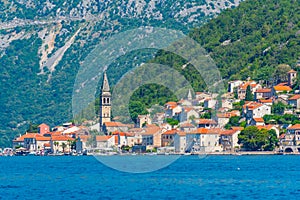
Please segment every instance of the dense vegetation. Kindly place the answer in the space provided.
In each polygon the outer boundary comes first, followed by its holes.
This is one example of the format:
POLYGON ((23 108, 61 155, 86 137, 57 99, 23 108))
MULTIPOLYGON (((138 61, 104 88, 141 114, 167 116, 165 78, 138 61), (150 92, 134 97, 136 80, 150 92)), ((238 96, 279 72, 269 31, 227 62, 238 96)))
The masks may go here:
POLYGON ((191 37, 198 41, 210 54, 217 64, 224 78, 231 79, 245 79, 249 77, 255 80, 272 80, 272 76, 276 67, 280 64, 289 64, 292 68, 296 68, 300 54, 300 48, 299 44, 300 40, 300 2, 297 0, 253 0, 243 2, 235 10, 228 10, 222 13, 217 18, 212 20, 204 26, 191 32, 191 37))
MULTIPOLYGON (((0 23, 7 23, 12 28, 7 28, 1 25, 0 32, 1 44, 3 39, 9 45, 0 48, 0 86, 1 90, 0 109, 1 116, 0 123, 0 147, 11 145, 12 138, 25 132, 31 123, 38 124, 44 122, 52 126, 72 119, 72 95, 75 78, 81 63, 100 41, 118 32, 143 26, 165 27, 170 29, 181 30, 187 33, 191 27, 199 26, 205 21, 213 17, 213 13, 225 7, 217 7, 218 2, 209 4, 205 1, 183 0, 169 0, 155 1, 155 7, 150 6, 149 1, 129 2, 125 0, 119 1, 103 1, 91 0, 87 1, 71 0, 67 2, 56 0, 44 0, 38 1, 34 0, 22 1, 15 0, 9 1, 0 0, 0 23), (62 59, 51 74, 46 66, 43 70, 46 74, 39 74, 41 70, 39 65, 40 55, 39 51, 44 40, 39 34, 46 29, 47 35, 52 28, 61 26, 60 31, 55 38, 53 51, 47 55, 48 58, 55 54, 60 47, 64 46, 80 27, 82 28, 71 47, 66 51, 62 59), (200 9, 195 10, 190 8, 201 5, 212 12, 206 13, 200 9), (178 14, 185 9, 192 10, 184 15, 178 14), (17 34, 23 34, 22 37, 17 37, 10 41, 17 34), (26 19, 25 26, 21 21, 26 19)), ((108 68, 108 74, 111 86, 115 85, 126 72, 135 66, 154 58, 154 54, 146 50, 132 53, 120 58, 108 68)), ((148 100, 144 98, 141 92, 146 95, 159 90, 154 85, 137 91, 132 98, 132 104, 137 101, 144 103, 140 113, 146 112, 145 108, 149 106, 148 100)), ((167 100, 175 100, 165 88, 164 93, 169 97, 155 98, 155 102, 162 104, 167 100)), ((89 111, 94 109, 82 112, 82 116, 88 117, 85 112, 93 116, 89 111)), ((226 2, 227 7, 235 6, 230 1, 226 2)), ((133 119, 138 114, 134 112, 133 119)), ((44 48, 50 48, 47 44, 44 48)), ((98 96, 99 92, 94 95, 98 96)))

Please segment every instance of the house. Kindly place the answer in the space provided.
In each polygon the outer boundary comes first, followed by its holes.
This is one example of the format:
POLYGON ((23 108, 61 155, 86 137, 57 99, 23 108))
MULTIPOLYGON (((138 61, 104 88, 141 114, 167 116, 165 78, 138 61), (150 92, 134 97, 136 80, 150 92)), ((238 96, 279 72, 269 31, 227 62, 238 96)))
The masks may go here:
POLYGON ((162 129, 160 127, 154 126, 150 126, 152 127, 147 127, 143 129, 141 133, 142 139, 142 144, 143 146, 147 146, 147 149, 152 149, 154 147, 160 147, 161 145, 161 141, 162 129))
POLYGON ((273 104, 273 99, 259 99, 258 102, 265 105, 272 106, 273 104))
POLYGON ((261 88, 263 89, 258 89, 254 92, 254 96, 255 100, 264 99, 268 99, 272 97, 272 89, 270 88, 261 88))
POLYGON ((179 116, 179 120, 180 122, 191 121, 191 119, 199 118, 199 114, 196 110, 191 107, 183 107, 181 112, 179 116))
POLYGON ((165 107, 165 116, 168 118, 172 118, 176 113, 180 113, 182 109, 183 108, 176 103, 177 102, 167 102, 164 107, 165 107))
POLYGON ((217 128, 213 128, 209 129, 205 128, 199 128, 195 131, 186 133, 186 147, 185 151, 188 152, 215 152, 219 151, 218 152, 222 151, 222 149, 219 142, 220 142, 220 137, 219 133, 221 132, 221 129, 217 128))
POLYGON ((210 109, 215 108, 216 104, 217 104, 217 100, 209 98, 207 99, 205 99, 204 102, 204 108, 212 108, 210 109))
POLYGON ((288 93, 292 91, 292 88, 288 86, 282 85, 275 85, 277 86, 273 86, 272 91, 272 96, 276 96, 281 93, 288 93))
POLYGON ((238 136, 241 131, 240 129, 232 129, 228 130, 225 130, 221 131, 220 136, 220 142, 221 146, 223 149, 223 151, 233 152, 236 149, 240 147, 240 145, 238 143, 238 136))
POLYGON ((196 96, 195 97, 196 99, 202 101, 200 100, 204 101, 206 99, 211 98, 211 94, 204 92, 196 92, 196 96))
POLYGON ((174 142, 175 152, 178 153, 185 153, 186 147, 186 132, 182 131, 179 131, 175 133, 174 138, 174 142))
POLYGON ((292 106, 294 108, 299 109, 300 107, 300 94, 297 94, 288 99, 288 104, 292 106))
POLYGON ((249 125, 254 126, 264 126, 265 125, 264 120, 265 119, 258 117, 260 118, 252 118, 249 124, 249 125))
POLYGON ((135 125, 139 128, 143 128, 142 127, 147 124, 151 124, 152 122, 150 116, 150 114, 146 114, 148 115, 138 115, 137 120, 137 124, 135 125))
POLYGON ((287 132, 280 137, 280 147, 282 151, 287 152, 300 153, 300 124, 296 124, 287 128, 287 132))
POLYGON ((215 120, 211 119, 201 119, 197 120, 197 128, 213 128, 217 126, 217 122, 215 120))
POLYGON ((113 147, 116 145, 116 137, 118 137, 113 135, 107 136, 103 136, 97 135, 96 138, 96 143, 97 143, 96 147, 100 149, 112 148, 113 147))
POLYGON ((173 130, 169 130, 163 133, 161 137, 161 146, 163 147, 170 146, 174 146, 174 138, 175 134, 179 131, 175 129, 171 129, 173 130))
POLYGON ((233 93, 235 88, 243 84, 243 81, 239 80, 234 80, 236 81, 232 81, 228 82, 228 92, 233 93))
POLYGON ((237 89, 238 99, 245 99, 246 95, 246 91, 248 86, 250 86, 250 88, 253 95, 256 91, 257 90, 262 88, 263 87, 259 84, 258 84, 254 81, 248 81, 240 85, 237 89))
POLYGON ((227 99, 223 99, 222 102, 222 103, 221 107, 224 108, 233 109, 233 105, 232 101, 227 99))
POLYGON ((103 125, 102 129, 105 134, 108 135, 113 132, 116 131, 120 131, 127 132, 129 128, 129 125, 121 123, 122 122, 104 122, 103 125))
POLYGON ((50 132, 50 128, 47 124, 43 123, 39 125, 38 128, 38 133, 42 135, 46 133, 50 132))
POLYGON ((218 113, 217 116, 217 123, 219 127, 224 127, 229 121, 231 117, 237 116, 235 113, 231 112, 227 112, 225 113, 218 113))
POLYGON ((188 123, 184 123, 180 125, 180 130, 186 132, 195 131, 196 130, 196 126, 192 125, 194 124, 188 123))
POLYGON ((256 118, 261 118, 265 115, 267 115, 271 114, 271 107, 257 102, 247 102, 243 107, 243 116, 247 118, 246 119, 249 125, 251 119, 256 118))

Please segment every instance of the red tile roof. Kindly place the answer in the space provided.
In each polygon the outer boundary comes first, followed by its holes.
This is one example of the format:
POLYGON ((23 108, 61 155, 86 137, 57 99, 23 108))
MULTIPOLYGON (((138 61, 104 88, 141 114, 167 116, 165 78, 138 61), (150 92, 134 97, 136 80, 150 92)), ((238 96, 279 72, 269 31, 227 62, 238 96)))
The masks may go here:
POLYGON ((108 140, 112 137, 114 136, 98 136, 100 135, 96 136, 96 141, 99 142, 104 142, 108 140))
POLYGON ((291 100, 295 100, 300 99, 300 94, 297 94, 295 95, 288 99, 291 100))
POLYGON ((252 119, 256 122, 264 122, 264 119, 262 118, 254 118, 252 119))
POLYGON ((271 93, 271 89, 269 88, 263 88, 262 89, 258 89, 257 88, 256 93, 271 93))
POLYGON ((175 129, 171 129, 173 130, 169 130, 163 133, 163 135, 174 135, 179 131, 175 129))
POLYGON ((290 91, 293 89, 288 86, 275 86, 273 87, 275 91, 290 91))
POLYGON ((289 72, 288 70, 288 73, 298 73, 294 70, 292 68, 289 72))
POLYGON ((300 129, 300 124, 296 124, 287 128, 289 130, 295 130, 300 129))
POLYGON ((210 119, 199 119, 197 123, 200 124, 210 124, 215 125, 218 123, 214 120, 210 119))
POLYGON ((120 122, 104 122, 105 126, 108 127, 126 127, 127 125, 120 122))
POLYGON ((71 140, 72 141, 75 139, 67 136, 61 135, 59 136, 52 136, 51 139, 53 141, 66 141, 71 140))

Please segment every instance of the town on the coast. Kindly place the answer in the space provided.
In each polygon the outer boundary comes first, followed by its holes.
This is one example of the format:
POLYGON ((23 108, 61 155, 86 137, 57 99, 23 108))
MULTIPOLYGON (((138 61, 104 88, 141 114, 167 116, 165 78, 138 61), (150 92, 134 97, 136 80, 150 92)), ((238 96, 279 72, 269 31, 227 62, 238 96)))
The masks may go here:
POLYGON ((286 82, 281 82, 274 84, 267 84, 263 81, 243 80, 228 81, 228 91, 220 97, 216 94, 205 92, 193 92, 189 90, 185 98, 178 101, 165 103, 162 112, 138 116, 135 124, 123 124, 111 116, 111 93, 107 75, 104 73, 100 97, 100 114, 98 122, 92 121, 85 121, 80 124, 71 123, 65 123, 59 126, 51 127, 44 123, 39 125, 35 132, 28 132, 15 138, 12 142, 12 148, 3 149, 0 155, 109 155, 120 154, 124 155, 141 154, 182 154, 186 155, 195 154, 228 154, 259 153, 282 154, 287 153, 300 154, 300 122, 299 118, 300 108, 300 92, 296 85, 298 72, 292 69, 283 74, 286 78, 286 82))

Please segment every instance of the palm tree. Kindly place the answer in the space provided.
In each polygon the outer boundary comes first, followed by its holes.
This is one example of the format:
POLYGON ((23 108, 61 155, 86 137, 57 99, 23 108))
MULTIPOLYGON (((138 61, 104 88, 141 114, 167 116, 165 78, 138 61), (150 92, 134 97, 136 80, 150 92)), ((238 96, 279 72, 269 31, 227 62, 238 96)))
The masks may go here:
POLYGON ((56 153, 58 150, 59 142, 55 141, 54 144, 55 148, 56 147, 55 149, 56 153))
POLYGON ((63 142, 61 145, 62 149, 63 149, 63 153, 65 153, 65 149, 67 145, 63 142))

